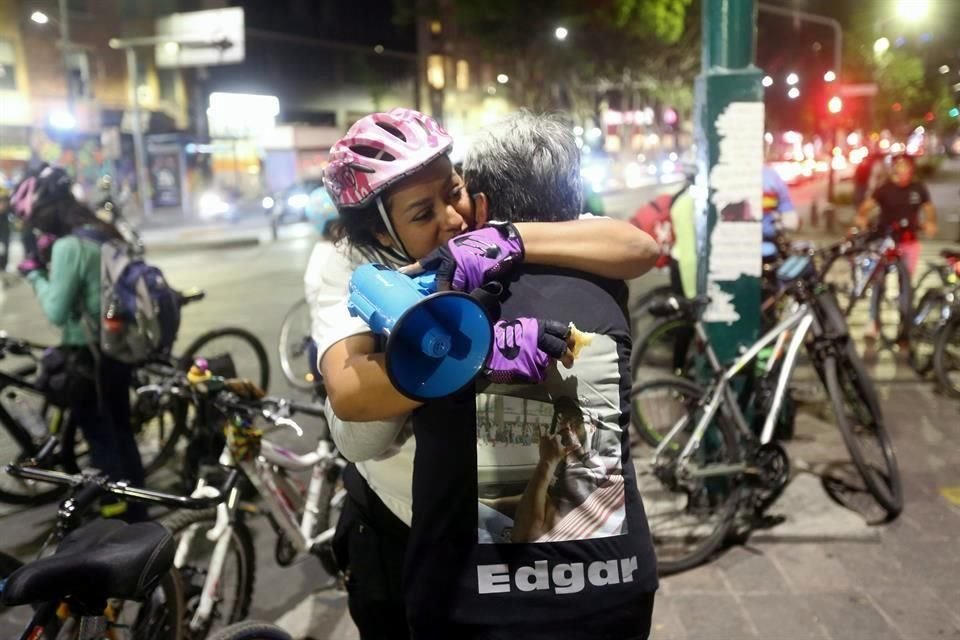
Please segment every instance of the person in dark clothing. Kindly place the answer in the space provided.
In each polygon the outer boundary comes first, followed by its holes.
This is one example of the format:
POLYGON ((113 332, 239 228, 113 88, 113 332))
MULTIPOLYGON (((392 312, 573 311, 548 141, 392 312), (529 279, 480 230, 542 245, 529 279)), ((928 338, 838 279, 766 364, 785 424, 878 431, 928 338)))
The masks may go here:
MULTIPOLYGON (((572 363, 552 364, 539 384, 504 384, 491 377, 478 379, 476 386, 458 395, 426 404, 412 414, 417 445, 413 483, 413 512, 405 574, 408 617, 414 639, 547 640, 643 640, 649 636, 657 578, 654 551, 629 452, 630 335, 625 284, 564 269, 524 265, 499 279, 506 287, 499 321, 517 324, 516 343, 537 338, 527 334, 523 318, 550 318, 588 335, 577 339, 579 353, 572 363), (530 446, 521 437, 489 447, 483 443, 490 422, 529 436, 530 446)), ((541 219, 541 201, 567 203, 550 209, 553 220, 574 220, 580 211, 579 154, 567 126, 552 117, 520 113, 476 136, 465 162, 465 178, 478 201, 477 221, 527 222, 541 219)), ((453 241, 446 250, 461 265, 453 241)), ((651 239, 650 266, 658 253, 651 239)))

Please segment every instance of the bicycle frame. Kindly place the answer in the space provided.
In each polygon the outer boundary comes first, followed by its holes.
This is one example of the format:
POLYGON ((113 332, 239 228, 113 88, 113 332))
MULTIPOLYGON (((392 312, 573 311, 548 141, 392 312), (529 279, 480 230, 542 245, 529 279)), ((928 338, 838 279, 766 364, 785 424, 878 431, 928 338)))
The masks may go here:
MULTIPOLYGON (((220 464, 229 468, 239 467, 251 482, 278 526, 298 553, 310 550, 315 545, 326 543, 333 537, 334 529, 330 528, 315 535, 311 534, 317 522, 320 495, 329 470, 332 466, 345 467, 347 462, 337 456, 329 441, 321 438, 315 451, 301 456, 265 439, 260 441, 259 455, 252 459, 237 460, 228 443, 221 454, 220 464), (306 500, 302 500, 299 492, 285 475, 276 472, 277 467, 290 471, 311 471, 306 500)), ((199 604, 190 625, 192 629, 199 629, 212 613, 218 587, 230 540, 230 523, 234 521, 239 503, 239 491, 234 489, 226 503, 218 504, 216 525, 206 533, 207 540, 216 542, 204 583, 199 604)), ((177 547, 174 564, 179 569, 185 565, 197 528, 196 524, 184 533, 177 547)), ((207 489, 202 479, 193 495, 204 494, 207 489)))
MULTIPOLYGON (((779 412, 801 347, 812 328, 815 336, 823 335, 823 330, 812 309, 806 304, 801 304, 798 309, 763 336, 726 369, 721 366, 711 345, 702 322, 698 321, 695 326, 698 337, 705 346, 705 354, 711 367, 718 376, 709 393, 705 404, 701 401, 704 411, 691 436, 678 457, 677 468, 688 477, 703 477, 735 473, 744 469, 746 464, 719 466, 708 471, 691 471, 689 467, 690 458, 699 446, 711 422, 719 410, 723 409, 748 441, 757 441, 740 409, 730 384, 734 377, 753 361, 761 351, 769 345, 774 344, 774 353, 767 363, 767 372, 771 371, 775 363, 783 352, 784 361, 776 386, 771 408, 765 420, 759 443, 765 444, 771 441, 779 412), (784 353, 784 345, 788 339, 789 343, 784 353)), ((659 466, 662 453, 687 425, 690 416, 684 416, 673 426, 654 453, 653 464, 659 466)))

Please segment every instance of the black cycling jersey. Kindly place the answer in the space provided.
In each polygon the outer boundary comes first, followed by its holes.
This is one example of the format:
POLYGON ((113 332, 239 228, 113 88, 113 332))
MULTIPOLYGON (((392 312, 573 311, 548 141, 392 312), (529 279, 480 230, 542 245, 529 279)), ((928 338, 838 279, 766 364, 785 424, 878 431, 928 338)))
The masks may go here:
POLYGON ((509 285, 502 318, 535 317, 574 323, 579 329, 597 334, 569 370, 558 364, 541 385, 481 385, 456 397, 425 405, 413 414, 417 445, 413 483, 413 517, 405 570, 407 609, 414 638, 496 639, 508 637, 625 639, 645 637, 657 581, 654 550, 629 451, 630 329, 625 307, 625 285, 578 274, 529 267, 509 285))
POLYGON ((915 231, 919 229, 919 212, 922 205, 931 200, 926 186, 920 182, 912 182, 905 187, 900 186, 891 181, 887 181, 875 190, 872 197, 880 209, 878 222, 881 227, 893 226, 903 219, 907 219, 909 228, 915 231))

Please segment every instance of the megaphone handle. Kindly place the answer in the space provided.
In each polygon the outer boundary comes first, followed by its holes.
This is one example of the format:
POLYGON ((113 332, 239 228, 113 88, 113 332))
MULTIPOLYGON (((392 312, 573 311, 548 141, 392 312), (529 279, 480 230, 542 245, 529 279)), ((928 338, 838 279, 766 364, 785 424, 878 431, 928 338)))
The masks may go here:
POLYGON ((350 293, 348 300, 348 311, 354 318, 358 316, 370 325, 371 319, 377 311, 376 306, 365 297, 355 291, 350 293))

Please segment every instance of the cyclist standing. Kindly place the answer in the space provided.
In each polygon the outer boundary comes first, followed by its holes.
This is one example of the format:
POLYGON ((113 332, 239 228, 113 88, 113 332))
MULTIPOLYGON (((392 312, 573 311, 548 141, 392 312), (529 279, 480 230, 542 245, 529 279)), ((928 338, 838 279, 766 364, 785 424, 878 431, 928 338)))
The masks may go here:
MULTIPOLYGON (((37 234, 37 251, 26 256, 17 269, 32 285, 41 308, 49 321, 63 330, 61 346, 44 354, 43 367, 53 389, 58 392, 89 445, 92 464, 113 480, 126 480, 137 486, 143 486, 144 472, 131 427, 129 388, 131 372, 130 367, 99 352, 91 340, 100 332, 84 323, 101 317, 100 244, 89 237, 81 237, 74 232, 84 229, 110 239, 123 239, 113 226, 100 221, 91 210, 76 200, 71 192, 72 180, 62 168, 45 166, 22 181, 11 199, 14 213, 24 220, 24 234, 37 234)), ((103 506, 103 515, 124 515, 128 520, 143 519, 146 515, 144 505, 117 503, 103 506)))
MULTIPOLYGON (((913 159, 906 155, 892 157, 890 176, 887 181, 875 189, 859 208, 855 223, 856 227, 863 229, 867 227, 869 217, 873 210, 879 208, 879 214, 875 222, 883 229, 892 227, 905 220, 907 226, 895 240, 901 252, 910 275, 914 273, 919 260, 920 245, 916 235, 922 230, 928 237, 933 238, 937 231, 936 211, 931 199, 926 185, 921 181, 915 179, 915 168, 913 159)), ((876 318, 873 318, 867 336, 876 335, 879 329, 876 318)))

